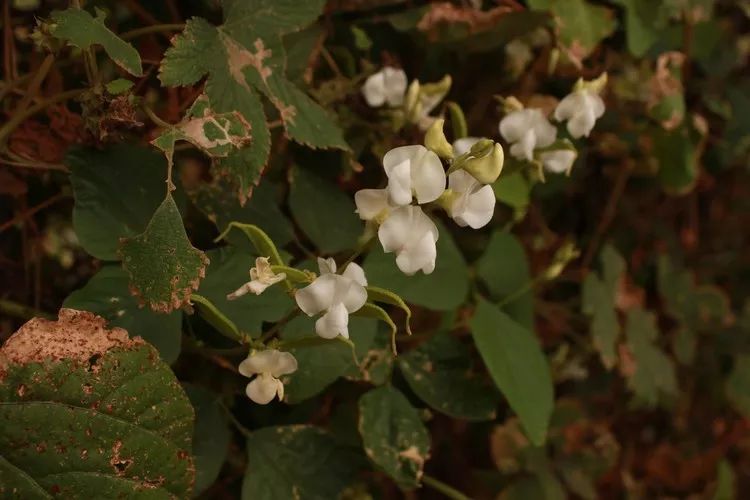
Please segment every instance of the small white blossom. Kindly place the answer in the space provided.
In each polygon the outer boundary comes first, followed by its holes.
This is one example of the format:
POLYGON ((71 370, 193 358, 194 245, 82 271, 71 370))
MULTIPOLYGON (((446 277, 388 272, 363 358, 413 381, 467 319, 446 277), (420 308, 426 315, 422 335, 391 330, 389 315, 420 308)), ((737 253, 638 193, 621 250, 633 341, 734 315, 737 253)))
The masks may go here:
POLYGON ((364 272, 360 266, 355 263, 348 264, 344 272, 340 275, 336 274, 336 264, 334 260, 318 258, 320 274, 311 284, 295 293, 295 300, 302 311, 310 317, 325 312, 316 322, 315 326, 316 332, 320 337, 330 339, 340 335, 349 338, 348 326, 349 314, 356 312, 364 305, 367 299, 367 292, 364 288, 367 284, 364 272))
POLYGON ((378 229, 378 236, 384 251, 387 253, 396 252, 396 264, 401 271, 408 275, 412 275, 421 269, 426 275, 434 271, 437 253, 436 245, 439 235, 437 227, 419 206, 408 205, 394 209, 378 229))
POLYGON ((595 124, 596 120, 604 114, 605 108, 604 102, 598 93, 594 89, 584 87, 576 90, 567 96, 558 104, 554 114, 556 120, 561 121, 567 121, 567 129, 573 138, 588 137, 595 124))
POLYGON ((417 202, 421 204, 436 200, 445 191, 446 177, 442 162, 436 154, 421 145, 398 147, 387 152, 383 159, 383 164, 388 180, 387 192, 390 203, 396 206, 407 205, 411 203, 413 194, 417 196, 417 202))
POLYGON ((561 150, 548 151, 540 154, 539 159, 541 160, 546 171, 554 173, 568 173, 572 168, 577 155, 576 151, 568 149, 559 149, 561 150))
POLYGON ((238 370, 245 377, 256 377, 246 386, 246 394, 253 401, 259 404, 268 404, 276 395, 281 401, 284 396, 284 386, 279 377, 295 372, 298 366, 297 361, 293 355, 287 352, 282 352, 274 349, 270 349, 252 353, 240 363, 238 370))
POLYGON ((268 258, 264 257, 257 257, 255 263, 255 267, 251 268, 250 273, 251 281, 244 284, 235 291, 227 295, 227 300, 234 300, 250 292, 258 296, 268 287, 285 279, 286 275, 282 273, 277 274, 272 271, 268 258))
POLYGON ((388 189, 363 189, 356 192, 354 196, 357 209, 356 212, 362 220, 382 220, 386 218, 389 212, 393 207, 389 202, 388 189))
POLYGON ((399 106, 403 103, 407 85, 407 77, 403 70, 389 67, 384 68, 368 77, 362 89, 363 95, 368 105, 372 107, 380 107, 387 103, 391 107, 399 106))
POLYGON ((478 229, 486 225, 493 218, 496 199, 493 189, 490 185, 484 185, 479 182, 470 174, 462 170, 458 170, 449 174, 449 188, 452 192, 453 198, 449 208, 450 216, 462 227, 469 226, 474 229, 478 229))
POLYGON ((551 145, 556 139, 557 131, 540 110, 535 108, 527 108, 511 112, 502 119, 499 125, 500 132, 504 139, 511 143, 510 154, 516 158, 533 161, 533 151, 537 148, 541 148, 551 145))

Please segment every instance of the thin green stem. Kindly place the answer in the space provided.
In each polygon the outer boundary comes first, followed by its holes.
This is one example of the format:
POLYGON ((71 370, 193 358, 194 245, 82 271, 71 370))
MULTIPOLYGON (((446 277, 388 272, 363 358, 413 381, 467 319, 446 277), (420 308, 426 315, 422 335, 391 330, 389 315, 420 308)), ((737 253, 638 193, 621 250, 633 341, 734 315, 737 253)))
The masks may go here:
POLYGON ((427 486, 441 493, 451 500, 471 500, 471 498, 454 488, 426 474, 422 475, 422 483, 427 486))
POLYGON ((544 281, 545 281, 543 274, 534 278, 518 289, 505 297, 500 301, 496 304, 501 307, 506 305, 514 301, 533 289, 536 285, 544 281))
POLYGON ((297 307, 287 314, 280 320, 270 329, 266 332, 264 332, 259 341, 265 343, 277 334, 283 326, 284 326, 290 321, 299 315, 301 311, 297 307))
POLYGON ((21 113, 15 113, 0 129, 0 150, 3 149, 9 135, 22 123, 28 118, 40 111, 50 106, 77 96, 88 89, 74 89, 66 91, 42 100, 26 109, 21 113))
POLYGON ((40 317, 48 319, 54 319, 54 316, 45 312, 5 299, 0 299, 0 311, 10 316, 22 319, 30 319, 36 317, 40 317))
POLYGON ((223 410, 230 421, 237 429, 240 433, 248 437, 253 433, 245 427, 234 415, 231 410, 227 407, 223 401, 219 401, 219 405, 223 410))
POLYGON ((180 31, 185 28, 185 24, 176 23, 174 24, 160 24, 134 29, 123 33, 118 36, 125 40, 127 40, 141 36, 150 34, 167 32, 180 31))
POLYGON ((152 122, 158 126, 164 128, 171 128, 175 125, 170 124, 162 119, 148 106, 144 104, 142 107, 143 110, 152 122))

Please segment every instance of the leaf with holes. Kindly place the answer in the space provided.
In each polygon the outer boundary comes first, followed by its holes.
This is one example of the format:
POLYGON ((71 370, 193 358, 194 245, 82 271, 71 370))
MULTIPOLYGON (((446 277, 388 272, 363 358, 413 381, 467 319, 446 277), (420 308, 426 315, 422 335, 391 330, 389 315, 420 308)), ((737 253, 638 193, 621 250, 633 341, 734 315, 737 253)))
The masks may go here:
POLYGON ((71 44, 82 49, 86 49, 93 45, 101 45, 112 60, 118 65, 135 76, 143 76, 140 55, 134 47, 120 38, 107 28, 104 23, 105 15, 104 11, 96 8, 96 18, 84 10, 72 8, 64 11, 54 11, 51 15, 53 26, 51 30, 53 36, 67 41, 71 44))
POLYGON ((193 409, 173 374, 152 347, 139 338, 129 338, 126 331, 116 328, 108 331, 104 319, 87 312, 61 309, 58 321, 34 319, 25 324, 0 349, 5 364, 0 376, 0 420, 3 430, 0 434, 0 496, 26 498, 117 498, 147 496, 151 498, 189 498, 194 478, 191 445, 193 430, 193 409))
POLYGON ((159 75, 161 82, 168 86, 191 85, 207 74, 206 92, 217 112, 240 111, 253 130, 253 145, 232 154, 217 163, 217 173, 228 176, 236 183, 240 200, 244 203, 266 164, 271 140, 259 92, 266 96, 277 109, 286 131, 293 140, 311 147, 348 149, 341 131, 324 109, 291 83, 285 76, 286 56, 282 39, 285 34, 297 31, 313 22, 320 15, 324 2, 317 0, 305 2, 260 0, 243 1, 224 0, 224 24, 218 27, 198 18, 191 18, 182 34, 175 37, 162 62, 159 75))
POLYGON ((184 228, 179 212, 172 196, 168 195, 156 211, 144 232, 137 236, 123 240, 120 247, 120 255, 123 261, 123 266, 129 277, 132 292, 153 310, 168 313, 187 303, 192 292, 197 289, 200 281, 205 276, 205 269, 209 261, 205 254, 191 245, 184 228))
POLYGON ((388 474, 404 487, 411 488, 418 486, 423 472, 424 464, 428 457, 430 446, 430 437, 416 410, 400 391, 388 385, 367 392, 359 399, 359 429, 367 456, 388 474))

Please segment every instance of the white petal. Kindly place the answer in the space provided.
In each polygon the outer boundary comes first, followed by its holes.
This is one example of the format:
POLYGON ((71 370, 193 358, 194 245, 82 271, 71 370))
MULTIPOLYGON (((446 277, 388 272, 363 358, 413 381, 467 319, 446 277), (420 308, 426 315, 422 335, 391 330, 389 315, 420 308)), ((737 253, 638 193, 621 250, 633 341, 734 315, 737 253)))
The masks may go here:
POLYGON ((315 326, 316 332, 320 337, 328 339, 334 338, 340 334, 346 338, 349 338, 348 329, 348 313, 344 303, 339 303, 334 305, 320 318, 316 322, 315 326))
POLYGON ((511 154, 518 159, 524 159, 529 161, 533 161, 533 151, 537 144, 537 138, 534 129, 529 129, 521 138, 520 140, 512 145, 510 149, 511 154))
POLYGON ((253 282, 249 282, 244 284, 236 290, 227 295, 226 298, 231 301, 243 296, 252 291, 255 293, 253 290, 253 282))
POLYGON ((412 200, 412 187, 411 162, 406 160, 396 165, 387 172, 388 178, 388 183, 387 190, 390 203, 397 206, 406 205, 410 204, 412 200))
POLYGON ((587 92, 587 98, 589 102, 589 107, 593 110, 594 114, 597 119, 604 115, 605 109, 605 104, 603 100, 600 95, 594 92, 587 92))
POLYGON ((411 245, 405 247, 397 254, 396 263, 399 269, 404 273, 411 276, 421 269, 426 275, 434 270, 436 257, 436 246, 434 236, 429 232, 425 232, 420 239, 416 241, 411 245))
POLYGON ((453 151, 455 156, 459 156, 469 151, 473 145, 482 138, 476 137, 465 137, 454 141, 453 145, 453 151))
POLYGON ((454 218, 460 226, 468 226, 474 229, 478 229, 486 225, 493 218, 496 199, 492 186, 485 185, 470 194, 467 195, 459 213, 454 213, 454 218))
POLYGON ((362 89, 363 95, 368 105, 372 107, 379 107, 383 105, 386 100, 385 77, 383 71, 380 71, 368 77, 362 89))
POLYGON ((421 152, 411 161, 411 173, 412 185, 416 194, 417 201, 421 204, 428 203, 435 200, 445 191, 446 177, 442 163, 437 155, 433 152, 425 149, 425 151, 421 152))
POLYGON ((238 370, 243 376, 250 377, 255 374, 271 372, 277 362, 277 354, 279 351, 272 349, 254 352, 241 362, 238 368, 238 370))
POLYGON ((543 115, 541 111, 534 109, 537 113, 535 119, 534 130, 536 137, 536 147, 541 148, 549 146, 556 140, 557 134, 557 128, 549 122, 549 120, 543 115))
POLYGON ((407 77, 403 70, 389 67, 385 67, 382 71, 384 76, 385 98, 388 104, 393 107, 400 106, 403 102, 407 86, 407 77))
POLYGON ((333 301, 336 285, 336 281, 339 277, 333 274, 323 274, 306 287, 296 291, 295 295, 295 299, 300 309, 309 316, 312 316, 326 310, 333 305, 333 301))
POLYGON ((278 394, 278 385, 282 383, 277 379, 268 374, 264 374, 258 376, 247 385, 246 390, 247 396, 253 401, 258 404, 264 405, 269 403, 278 394))
POLYGON ((354 313, 363 307, 367 300, 367 293, 364 286, 351 280, 351 284, 343 298, 343 303, 348 313, 354 313))
POLYGON ((511 112, 502 119, 499 124, 499 130, 504 139, 509 142, 513 143, 521 139, 532 126, 532 123, 530 109, 524 109, 512 112, 511 112))
POLYGON ((386 174, 390 176, 390 171, 396 166, 406 161, 410 161, 421 153, 423 153, 428 150, 422 145, 410 145, 408 146, 402 146, 389 150, 384 156, 382 161, 386 174))
POLYGON ((388 217, 381 225, 378 230, 378 236, 383 248, 386 253, 397 251, 401 249, 407 242, 411 233, 414 209, 419 207, 407 206, 396 208, 391 212, 388 217))
POLYGON ((321 275, 326 274, 336 274, 337 267, 334 259, 330 257, 326 259, 319 257, 318 256, 317 261, 319 269, 321 275))
POLYGON ((367 286, 367 282, 365 274, 363 269, 357 263, 353 262, 348 264, 345 270, 341 275, 351 279, 357 283, 363 286, 367 286))
POLYGON ((449 174, 449 188, 454 192, 459 194, 471 191, 471 190, 479 185, 478 181, 474 177, 464 170, 458 170, 449 174))
POLYGON ((567 123, 567 129, 573 138, 588 137, 596 122, 596 118, 592 109, 588 107, 579 110, 567 123))
POLYGON ((579 92, 573 92, 562 99, 555 109, 554 116, 557 121, 564 121, 570 119, 576 114, 578 110, 585 106, 583 94, 579 92))
POLYGON ((356 211, 362 220, 371 220, 377 217, 389 208, 388 199, 388 191, 385 189, 364 189, 356 192, 354 196, 357 209, 356 211))
POLYGON ((274 361, 274 365, 270 373, 273 376, 277 378, 283 375, 290 374, 296 371, 298 367, 297 359, 289 352, 275 351, 276 353, 274 361))
POLYGON ((554 173, 564 173, 569 171, 572 167, 577 155, 575 151, 571 150, 557 150, 543 153, 540 155, 540 159, 543 163, 545 170, 554 173))

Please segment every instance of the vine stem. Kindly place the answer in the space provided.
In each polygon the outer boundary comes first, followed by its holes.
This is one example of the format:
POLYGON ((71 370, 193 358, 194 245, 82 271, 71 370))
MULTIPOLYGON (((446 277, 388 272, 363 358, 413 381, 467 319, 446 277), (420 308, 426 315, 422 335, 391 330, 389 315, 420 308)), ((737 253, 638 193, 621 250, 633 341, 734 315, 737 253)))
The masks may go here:
POLYGON ((122 39, 126 40, 149 34, 168 32, 176 31, 180 31, 185 28, 185 24, 179 23, 172 24, 160 24, 134 29, 123 33, 119 35, 122 39))
POLYGON ((42 100, 26 109, 21 113, 15 113, 0 129, 0 150, 4 146, 9 135, 22 123, 28 118, 40 111, 50 106, 77 96, 84 92, 87 89, 75 89, 66 91, 42 100))
POLYGON ((31 307, 8 300, 0 299, 0 311, 11 316, 23 319, 30 319, 36 317, 41 317, 47 319, 54 319, 54 316, 45 312, 36 309, 31 307))
POLYGON ((427 486, 441 493, 452 500, 470 500, 472 499, 456 489, 426 474, 423 474, 422 479, 422 483, 427 486))

